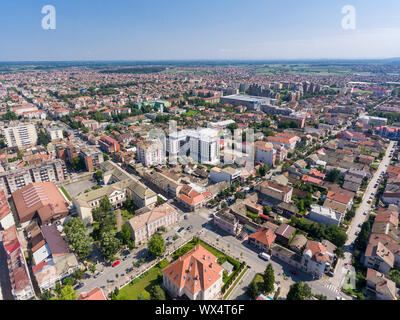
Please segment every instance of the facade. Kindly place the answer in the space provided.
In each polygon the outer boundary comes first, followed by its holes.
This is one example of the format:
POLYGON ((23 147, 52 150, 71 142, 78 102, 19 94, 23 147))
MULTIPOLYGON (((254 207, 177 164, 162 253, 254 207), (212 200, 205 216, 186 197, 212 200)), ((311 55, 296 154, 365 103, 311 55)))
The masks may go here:
POLYGON ((340 213, 336 211, 331 208, 313 204, 311 207, 309 214, 307 218, 313 221, 324 224, 328 226, 332 225, 336 225, 339 226, 342 221, 344 216, 340 213))
POLYGON ((258 161, 263 163, 271 167, 275 166, 276 155, 277 151, 273 148, 273 144, 268 142, 261 141, 257 141, 254 143, 255 151, 255 161, 258 161))
POLYGON ((86 170, 90 172, 94 171, 96 167, 98 167, 102 162, 103 164, 104 160, 103 153, 99 151, 95 150, 82 150, 79 155, 83 158, 85 164, 86 170))
POLYGON ((301 263, 302 269, 306 272, 310 274, 315 278, 321 278, 324 273, 330 270, 331 266, 333 262, 334 255, 330 251, 329 253, 327 249, 322 243, 314 241, 308 240, 308 241, 304 250, 301 263))
POLYGON ((366 282, 366 290, 375 295, 376 300, 397 300, 397 296, 396 292, 398 291, 394 282, 386 277, 385 275, 368 267, 367 271, 366 282))
POLYGON ((248 242, 252 245, 265 252, 270 252, 272 244, 273 244, 276 238, 276 236, 274 232, 270 229, 263 227, 258 229, 255 233, 251 234, 248 238, 248 242))
POLYGON ((8 148, 25 148, 33 146, 37 144, 38 137, 36 129, 34 124, 22 124, 20 125, 3 129, 3 134, 8 148))
POLYGON ((236 180, 240 179, 241 175, 241 170, 232 168, 233 167, 227 167, 222 169, 218 167, 215 167, 210 170, 210 178, 212 182, 217 183, 224 181, 229 182, 227 183, 231 184, 236 180))
POLYGON ((106 136, 103 136, 99 141, 100 149, 107 153, 112 153, 116 152, 120 150, 120 146, 118 142, 114 139, 110 137, 106 136))
POLYGON ((19 242, 15 226, 12 226, 6 230, 1 232, 2 240, 2 244, 6 253, 7 259, 7 264, 11 285, 11 289, 13 296, 15 300, 27 300, 34 299, 35 295, 28 268, 25 259, 24 254, 19 242))
POLYGON ((165 163, 165 154, 162 143, 158 141, 143 141, 137 144, 137 160, 143 164, 143 166, 147 167, 156 166, 165 163))
POLYGON ((184 185, 181 189, 178 195, 178 201, 184 205, 187 209, 191 211, 195 211, 199 209, 204 206, 206 202, 207 202, 211 199, 212 195, 212 193, 207 189, 199 188, 192 186, 188 185, 184 185))
POLYGON ((217 258, 203 247, 197 244, 194 248, 162 270, 163 276, 163 285, 165 289, 167 289, 171 297, 180 297, 185 296, 191 300, 211 300, 216 299, 219 297, 223 283, 222 279, 223 269, 217 262, 217 258))
POLYGON ((5 230, 15 225, 15 223, 13 215, 9 205, 5 194, 4 191, 0 191, 0 228, 1 228, 5 230))
POLYGON ((235 236, 239 234, 241 230, 241 226, 238 219, 236 217, 231 211, 230 208, 224 208, 215 213, 213 217, 213 223, 220 228, 226 232, 235 236))
POLYGON ((376 244, 369 244, 365 252, 364 266, 368 268, 374 269, 386 275, 387 275, 392 268, 393 268, 395 259, 393 253, 384 245, 380 241, 376 244))
POLYGON ((264 181, 255 188, 262 194, 270 197, 284 202, 289 203, 291 200, 293 189, 292 187, 281 185, 273 181, 264 181))
POLYGON ((138 215, 126 222, 126 223, 130 228, 132 232, 132 239, 136 244, 144 242, 157 232, 160 227, 167 227, 174 224, 178 222, 178 213, 176 208, 168 203, 164 203, 163 205, 156 207, 151 210, 150 209, 146 212, 138 215))
POLYGON ((46 182, 61 182, 69 179, 66 167, 64 161, 56 159, 37 166, 32 166, 20 168, 12 171, 7 171, 0 174, 0 190, 4 191, 7 197, 10 197, 12 193, 19 189, 24 187, 31 183, 46 182))

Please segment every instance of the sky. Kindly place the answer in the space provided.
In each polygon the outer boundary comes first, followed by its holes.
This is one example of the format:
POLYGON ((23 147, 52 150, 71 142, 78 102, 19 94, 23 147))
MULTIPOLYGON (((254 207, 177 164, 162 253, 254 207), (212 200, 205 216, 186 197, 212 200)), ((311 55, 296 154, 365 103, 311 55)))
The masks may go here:
POLYGON ((8 1, 2 0, 0 4, 0 61, 62 61, 85 60, 222 60, 361 59, 391 58, 400 57, 400 0, 394 0, 259 0, 85 0, 18 0, 8 1), (56 30, 46 30, 42 29, 42 8, 46 5, 53 5, 56 11, 56 30), (355 29, 342 29, 342 8, 346 5, 354 5, 356 21, 355 29))

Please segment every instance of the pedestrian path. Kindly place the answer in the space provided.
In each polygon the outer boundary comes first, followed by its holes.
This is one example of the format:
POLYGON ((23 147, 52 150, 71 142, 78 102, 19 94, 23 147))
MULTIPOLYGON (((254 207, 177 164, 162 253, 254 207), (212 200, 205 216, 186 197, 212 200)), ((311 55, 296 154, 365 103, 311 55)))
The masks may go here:
POLYGON ((329 290, 334 292, 338 294, 340 294, 341 291, 336 287, 334 285, 330 284, 324 284, 325 287, 329 289, 329 290))

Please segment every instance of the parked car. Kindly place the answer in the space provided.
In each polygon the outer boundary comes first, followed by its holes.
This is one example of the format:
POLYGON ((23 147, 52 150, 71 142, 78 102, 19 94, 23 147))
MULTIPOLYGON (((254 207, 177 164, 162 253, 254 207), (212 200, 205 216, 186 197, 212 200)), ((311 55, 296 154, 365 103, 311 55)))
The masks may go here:
POLYGON ((184 219, 187 220, 188 218, 188 216, 186 215, 184 215, 184 219))
POLYGON ((360 232, 358 230, 357 232, 356 230, 355 235, 358 236, 360 232))
POLYGON ((179 233, 183 231, 185 228, 184 227, 180 227, 177 232, 179 233))
POLYGON ((357 227, 360 227, 361 229, 362 225, 361 223, 357 225, 359 226, 357 227))
POLYGON ((85 285, 82 283, 79 284, 73 289, 77 290, 83 287, 85 285))
POLYGON ((192 230, 193 228, 192 224, 191 226, 190 224, 187 228, 187 230, 192 230))
POLYGON ((170 236, 166 238, 167 241, 171 241, 173 238, 174 237, 170 236))
POLYGON ((271 256, 263 252, 261 252, 258 256, 262 259, 268 261, 270 260, 271 256))
POLYGON ((112 265, 112 267, 115 267, 120 264, 120 261, 119 260, 115 261, 112 265))

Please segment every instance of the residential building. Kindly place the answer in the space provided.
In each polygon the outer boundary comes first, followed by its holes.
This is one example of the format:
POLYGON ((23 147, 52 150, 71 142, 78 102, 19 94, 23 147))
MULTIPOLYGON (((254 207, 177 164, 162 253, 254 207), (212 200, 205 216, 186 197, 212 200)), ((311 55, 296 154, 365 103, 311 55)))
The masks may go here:
POLYGON ((259 184, 256 188, 256 190, 260 192, 262 194, 267 196, 284 202, 289 203, 291 200, 293 189, 292 187, 288 186, 281 185, 273 181, 263 181, 263 182, 259 184))
POLYGON ((397 291, 396 285, 393 281, 389 279, 383 274, 373 269, 369 268, 367 269, 366 284, 366 290, 373 294, 377 300, 397 300, 397 291))
POLYGON ((365 267, 374 269, 386 275, 387 275, 392 268, 393 268, 395 259, 393 253, 385 246, 380 242, 376 244, 369 244, 365 252, 364 265, 365 267))
POLYGON ((104 160, 103 153, 97 150, 81 150, 79 156, 83 158, 85 164, 86 170, 90 172, 95 171, 95 167, 96 169, 100 164, 104 162, 104 160))
POLYGON ((52 141, 58 141, 63 139, 63 131, 61 128, 55 127, 49 127, 51 128, 47 128, 46 130, 48 138, 52 141))
POLYGON ((229 182, 227 183, 231 184, 235 181, 240 179, 241 177, 241 170, 239 169, 234 169, 233 167, 229 167, 223 168, 215 167, 210 170, 210 178, 212 182, 217 183, 224 181, 229 182))
POLYGON ((326 247, 322 243, 315 241, 308 240, 308 241, 304 250, 303 253, 301 265, 303 270, 311 275, 315 278, 321 278, 324 273, 330 270, 334 259, 334 254, 328 251, 326 247))
POLYGON ((11 227, 15 225, 15 223, 13 215, 6 197, 5 192, 0 190, 0 229, 6 230, 11 227))
POLYGON ((276 240, 274 241, 279 242, 285 245, 289 245, 290 240, 292 239, 296 231, 297 230, 293 227, 284 223, 283 224, 282 223, 276 231, 275 229, 276 240))
POLYGON ((112 153, 116 152, 120 150, 120 146, 117 140, 107 136, 103 136, 99 141, 100 149, 107 153, 112 153))
POLYGON ((188 209, 191 211, 195 211, 199 209, 204 206, 206 202, 210 200, 213 194, 207 189, 194 185, 184 185, 181 189, 178 195, 178 201, 184 205, 188 209))
POLYGON ((130 227, 132 235, 132 239, 136 244, 143 243, 153 235, 155 234, 160 227, 167 227, 174 224, 178 222, 178 212, 176 208, 168 203, 165 203, 160 206, 150 209, 144 210, 147 212, 137 215, 125 223, 130 227))
POLYGON ((336 225, 339 226, 343 220, 344 216, 340 213, 328 207, 320 206, 321 205, 312 204, 311 207, 309 214, 307 218, 313 221, 324 224, 328 226, 332 225, 336 225))
POLYGON ((271 246, 274 242, 276 238, 276 236, 274 232, 270 229, 264 227, 260 227, 256 232, 248 236, 248 242, 264 252, 270 252, 271 248, 271 246))
POLYGON ((137 144, 137 158, 138 162, 140 162, 146 167, 156 166, 165 163, 165 154, 163 146, 161 142, 157 141, 142 141, 137 144))
POLYGON ((268 142, 261 141, 257 141, 254 143, 255 151, 255 161, 258 161, 263 163, 271 167, 275 165, 276 156, 277 152, 274 148, 272 143, 268 142))
POLYGON ((163 275, 163 285, 165 289, 167 289, 171 297, 181 297, 185 296, 191 300, 211 300, 219 298, 219 297, 223 283, 222 279, 223 269, 217 262, 217 258, 203 247, 197 244, 194 248, 173 262, 162 271, 163 275))
POLYGON ((16 148, 20 149, 23 148, 27 148, 36 145, 38 138, 36 129, 34 124, 19 124, 21 125, 5 128, 3 130, 3 134, 8 148, 16 148))
POLYGON ((239 234, 241 230, 241 225, 235 215, 235 214, 232 213, 230 208, 224 208, 216 212, 213 216, 213 221, 214 225, 215 225, 223 230, 228 233, 235 236, 239 235, 239 234))
POLYGON ((102 289, 100 288, 95 288, 93 289, 87 293, 85 292, 81 293, 77 299, 78 300, 107 300, 102 289))

